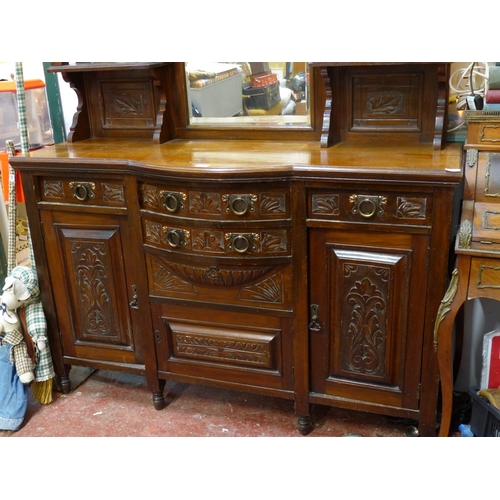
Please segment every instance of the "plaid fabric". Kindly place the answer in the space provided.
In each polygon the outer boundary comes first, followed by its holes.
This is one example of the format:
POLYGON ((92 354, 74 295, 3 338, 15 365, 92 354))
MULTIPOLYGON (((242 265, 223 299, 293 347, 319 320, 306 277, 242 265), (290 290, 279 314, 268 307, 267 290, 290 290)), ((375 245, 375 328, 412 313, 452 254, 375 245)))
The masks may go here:
POLYGON ((36 349, 37 360, 35 370, 35 381, 40 382, 53 378, 55 374, 53 367, 49 344, 47 337, 47 324, 41 301, 39 300, 25 306, 26 318, 28 332, 35 342, 39 340, 45 340, 46 344, 46 348, 41 351, 36 349))
POLYGON ((35 343, 39 340, 44 340, 46 344, 46 348, 42 351, 36 349, 35 381, 40 382, 51 379, 55 376, 47 334, 47 324, 41 301, 38 297, 40 293, 37 276, 33 269, 25 266, 16 266, 10 274, 14 278, 18 279, 25 284, 29 291, 33 300, 25 305, 26 321, 28 333, 35 343))
MULTIPOLYGON (((16 265, 16 234, 17 204, 11 201, 8 205, 8 264, 7 273, 9 274, 16 265)), ((16 191, 15 172, 11 164, 9 162, 9 177, 8 181, 9 191, 9 200, 16 200, 16 191)), ((9 158, 15 156, 15 148, 13 140, 9 140, 5 142, 9 158)))
MULTIPOLYGON (((26 154, 29 152, 29 143, 27 121, 26 105, 24 84, 24 80, 22 63, 16 61, 15 70, 15 75, 17 95, 19 126, 21 142, 21 148, 23 153, 26 154)), ((16 198, 8 198, 12 200, 16 198)))
POLYGON ((33 365, 31 359, 28 354, 27 348, 21 331, 18 327, 18 329, 5 333, 2 339, 2 345, 9 344, 13 346, 10 352, 10 360, 11 364, 15 364, 18 375, 21 375, 28 372, 33 371, 33 365))

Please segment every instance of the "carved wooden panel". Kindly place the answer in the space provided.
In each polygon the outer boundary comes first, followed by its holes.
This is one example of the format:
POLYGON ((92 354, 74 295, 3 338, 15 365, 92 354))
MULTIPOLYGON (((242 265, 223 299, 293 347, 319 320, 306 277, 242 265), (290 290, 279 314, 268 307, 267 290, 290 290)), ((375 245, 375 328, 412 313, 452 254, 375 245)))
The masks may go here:
POLYGON ((352 117, 351 130, 369 130, 390 129, 414 131, 420 131, 421 127, 422 113, 420 100, 422 90, 423 74, 399 74, 375 75, 353 75, 351 80, 352 86, 352 117))
POLYGON ((312 208, 311 210, 312 214, 318 214, 339 215, 339 194, 312 194, 312 208))
POLYGON ((100 81, 100 92, 102 96, 102 123, 103 129, 144 128, 154 128, 156 118, 155 113, 153 88, 150 80, 144 78, 143 80, 115 81, 100 81))
POLYGON ((425 219, 427 214, 426 211, 427 199, 414 197, 403 196, 397 198, 397 210, 396 214, 397 218, 404 219, 425 219))
POLYGON ((172 356, 178 358, 188 358, 194 360, 225 364, 236 366, 251 366, 271 370, 276 369, 276 356, 273 352, 279 343, 280 331, 268 332, 262 332, 241 328, 219 325, 215 322, 208 325, 198 325, 180 321, 170 320, 167 327, 168 333, 171 337, 172 348, 172 356))
POLYGON ((230 304, 249 307, 261 307, 275 309, 286 309, 290 307, 293 293, 290 287, 292 278, 290 266, 251 265, 245 266, 241 265, 233 266, 220 264, 216 265, 208 263, 189 264, 147 253, 146 258, 148 272, 149 288, 151 296, 176 299, 180 297, 189 297, 194 300, 215 303, 230 304))
POLYGON ((64 258, 64 265, 68 273, 68 278, 74 280, 70 287, 72 293, 70 298, 73 308, 76 328, 74 334, 76 343, 94 343, 133 346, 130 327, 125 328, 127 315, 123 317, 123 312, 119 306, 118 300, 123 300, 128 304, 126 289, 122 288, 124 284, 124 271, 121 256, 122 250, 122 245, 119 228, 89 229, 70 228, 60 227, 59 232, 64 258))

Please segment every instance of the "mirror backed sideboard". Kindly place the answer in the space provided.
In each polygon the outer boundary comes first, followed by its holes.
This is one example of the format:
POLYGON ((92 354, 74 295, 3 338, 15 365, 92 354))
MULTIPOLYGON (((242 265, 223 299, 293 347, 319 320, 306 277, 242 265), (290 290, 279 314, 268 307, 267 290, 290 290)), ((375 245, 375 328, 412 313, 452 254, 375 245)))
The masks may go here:
POLYGON ((386 414, 417 421, 420 435, 435 435, 439 379, 432 338, 435 318, 447 284, 452 198, 462 176, 462 146, 445 142, 446 63, 371 64, 310 63, 310 123, 305 129, 236 128, 190 125, 185 63, 53 64, 51 71, 60 72, 77 93, 79 102, 67 142, 11 159, 14 167, 21 172, 36 263, 50 332, 54 363, 64 391, 69 391, 72 364, 144 374, 158 410, 167 411, 163 392, 166 380, 219 386, 293 400, 300 433, 310 433, 312 403, 386 414))

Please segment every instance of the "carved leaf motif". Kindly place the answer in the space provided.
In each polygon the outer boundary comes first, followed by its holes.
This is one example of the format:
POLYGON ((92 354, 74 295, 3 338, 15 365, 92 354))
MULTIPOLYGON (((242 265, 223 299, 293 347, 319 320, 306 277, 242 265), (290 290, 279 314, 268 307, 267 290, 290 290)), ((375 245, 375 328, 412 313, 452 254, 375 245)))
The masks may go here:
POLYGON ((262 233, 261 248, 262 253, 271 253, 282 252, 286 251, 286 234, 284 231, 280 233, 276 231, 272 233, 270 232, 262 233))
POLYGON ((215 234, 208 231, 198 232, 193 231, 193 242, 192 246, 193 250, 200 251, 220 252, 224 252, 224 247, 222 243, 222 234, 223 233, 219 232, 215 234))
POLYGON ((410 198, 400 197, 398 199, 397 216, 398 218, 421 219, 425 219, 426 211, 426 198, 410 198))
MULTIPOLYGON (((379 317, 387 309, 382 293, 367 277, 361 281, 357 281, 350 291, 347 297, 348 304, 352 306, 351 313, 351 321, 349 327, 350 346, 349 351, 349 369, 359 373, 378 374, 384 371, 385 336, 380 326, 379 317)), ((342 360, 344 364, 348 361, 342 360)))
POLYGON ((194 213, 199 213, 220 214, 221 212, 220 196, 216 193, 199 193, 190 198, 190 211, 194 213))
POLYGON ((115 202, 124 203, 124 195, 123 186, 119 184, 113 184, 103 183, 103 200, 109 202, 115 202))
POLYGON ((263 195, 262 197, 260 209, 262 214, 269 213, 285 213, 285 202, 284 197, 272 196, 267 195, 263 195))
POLYGON ((370 97, 367 101, 367 109, 374 114, 392 114, 396 112, 401 105, 402 97, 400 94, 381 94, 370 97))
POLYGON ((44 181, 44 193, 45 197, 62 199, 65 198, 63 185, 62 181, 44 181))
POLYGON ((324 214, 339 215, 338 202, 338 195, 326 196, 313 195, 312 202, 312 213, 324 214))
POLYGON ((111 323, 110 317, 112 313, 108 290, 109 282, 109 277, 107 273, 106 266, 102 259, 106 253, 106 249, 104 243, 97 243, 86 245, 81 242, 72 242, 71 251, 74 256, 76 263, 75 269, 77 280, 77 292, 79 295, 79 302, 82 316, 85 320, 84 328, 86 332, 94 335, 107 336, 112 334, 111 323))
POLYGON ((134 95, 127 95, 115 96, 114 101, 114 108, 115 112, 123 114, 142 114, 143 110, 142 96, 139 93, 134 95))
POLYGON ((159 245, 161 244, 162 240, 162 224, 154 223, 150 221, 146 221, 146 241, 159 245))
POLYGON ((158 208, 160 205, 160 199, 157 188, 143 183, 142 188, 142 196, 144 205, 154 208, 158 208))

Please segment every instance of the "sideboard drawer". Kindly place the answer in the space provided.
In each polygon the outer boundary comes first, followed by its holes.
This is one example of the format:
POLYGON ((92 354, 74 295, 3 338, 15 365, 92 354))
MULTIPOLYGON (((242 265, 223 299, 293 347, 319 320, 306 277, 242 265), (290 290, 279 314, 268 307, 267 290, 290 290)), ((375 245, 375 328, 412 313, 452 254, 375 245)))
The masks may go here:
POLYGON ((352 191, 331 189, 327 191, 323 190, 310 190, 308 194, 308 218, 312 219, 331 220, 346 222, 415 225, 426 226, 430 225, 432 209, 432 197, 419 193, 404 193, 382 192, 366 190, 352 191))
POLYGON ((289 224, 266 228, 259 225, 255 226, 227 226, 223 228, 206 226, 190 225, 188 219, 178 219, 173 222, 167 221, 160 221, 142 218, 143 232, 145 244, 160 249, 164 249, 181 254, 196 254, 208 256, 244 257, 267 256, 286 256, 291 254, 291 240, 289 224))
POLYGON ((182 186, 172 185, 156 185, 144 182, 140 187, 140 208, 156 213, 168 215, 201 219, 218 220, 260 220, 290 218, 289 190, 285 188, 275 188, 263 189, 259 187, 241 187, 236 190, 212 188, 203 189, 189 189, 182 186))
POLYGON ((156 333, 158 366, 160 376, 167 378, 178 376, 191 377, 240 385, 260 386, 269 389, 292 390, 292 371, 291 367, 292 341, 291 319, 277 317, 203 309, 195 311, 190 308, 152 303, 152 309, 156 333))
POLYGON ((293 292, 292 281, 292 268, 289 262, 275 264, 271 263, 260 264, 256 261, 250 261, 246 264, 228 265, 218 262, 217 264, 198 261, 183 262, 147 252, 146 257, 150 297, 163 298, 173 300, 187 300, 199 303, 223 304, 243 308, 261 308, 288 311, 292 309, 293 292))
POLYGON ((83 177, 76 176, 72 179, 50 178, 46 177, 40 178, 40 197, 43 202, 63 203, 81 205, 92 205, 116 207, 125 207, 126 203, 125 196, 125 190, 123 179, 108 179, 88 180, 83 177))

